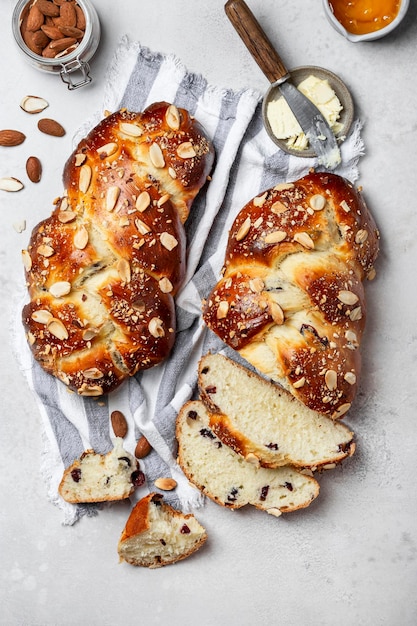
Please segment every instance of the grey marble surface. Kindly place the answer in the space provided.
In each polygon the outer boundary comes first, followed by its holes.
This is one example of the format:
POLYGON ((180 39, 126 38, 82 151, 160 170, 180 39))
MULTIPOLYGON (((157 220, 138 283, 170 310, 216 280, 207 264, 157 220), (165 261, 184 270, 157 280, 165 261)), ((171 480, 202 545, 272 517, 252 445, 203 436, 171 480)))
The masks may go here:
POLYGON ((57 78, 31 69, 16 52, 10 25, 14 1, 2 0, 0 7, 1 38, 0 128, 18 127, 29 136, 25 144, 10 150, 0 149, 0 176, 23 176, 28 149, 45 163, 42 182, 13 195, 0 192, 1 324, 0 378, 2 387, 0 430, 0 623, 9 626, 125 625, 131 623, 215 626, 224 624, 263 625, 272 624, 301 625, 412 626, 417 623, 417 500, 414 478, 416 467, 416 305, 415 286, 417 214, 415 195, 417 176, 415 149, 417 142, 417 6, 414 0, 404 23, 391 37, 370 43, 351 44, 329 27, 318 0, 251 0, 251 6, 290 67, 306 64, 324 66, 340 75, 350 87, 363 128, 366 153, 361 160, 359 182, 380 229, 382 241, 376 281, 367 285, 368 323, 363 349, 363 369, 360 392, 350 422, 357 434, 358 452, 343 468, 321 478, 321 496, 309 509, 278 519, 250 509, 232 513, 210 503, 196 513, 211 535, 207 546, 195 556, 175 566, 149 571, 118 564, 116 545, 129 510, 127 503, 105 508, 98 517, 85 519, 70 528, 62 525, 61 512, 49 503, 41 476, 42 440, 38 411, 12 353, 9 327, 13 301, 23 278, 20 256, 34 224, 51 213, 51 200, 61 192, 61 169, 71 149, 71 135, 101 105, 104 72, 123 33, 152 49, 177 54, 190 70, 203 73, 213 85, 238 88, 249 86, 264 92, 269 85, 231 28, 220 0, 151 0, 95 1, 103 29, 101 45, 92 63, 93 84, 70 94, 57 78), (43 95, 51 104, 49 114, 64 124, 68 134, 57 143, 33 132, 34 121, 19 110, 20 99, 27 94, 43 95), (27 229, 19 235, 13 226, 25 219, 27 229))

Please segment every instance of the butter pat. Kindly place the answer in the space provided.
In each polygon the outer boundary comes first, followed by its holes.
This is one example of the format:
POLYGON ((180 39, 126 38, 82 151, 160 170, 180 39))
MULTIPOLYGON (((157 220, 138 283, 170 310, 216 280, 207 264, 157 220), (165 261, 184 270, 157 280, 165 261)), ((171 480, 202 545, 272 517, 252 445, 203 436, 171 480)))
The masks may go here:
MULTIPOLYGON (((298 150, 306 150, 309 146, 308 140, 291 110, 283 97, 269 101, 267 108, 267 117, 273 134, 279 139, 285 140, 288 147, 298 150)), ((342 127, 339 121, 340 113, 343 108, 337 96, 327 80, 320 79, 313 75, 310 75, 299 84, 297 88, 311 101, 315 104, 328 123, 335 135, 340 131, 342 127)))

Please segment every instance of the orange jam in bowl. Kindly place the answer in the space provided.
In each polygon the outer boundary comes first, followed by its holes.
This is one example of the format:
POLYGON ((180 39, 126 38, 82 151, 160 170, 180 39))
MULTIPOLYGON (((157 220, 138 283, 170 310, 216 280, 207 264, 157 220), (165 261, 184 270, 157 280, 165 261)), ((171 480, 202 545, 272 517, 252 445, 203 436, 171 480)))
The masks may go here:
POLYGON ((369 34, 384 28, 396 18, 400 10, 401 0, 329 0, 329 4, 335 17, 346 30, 351 33, 357 35, 369 34))

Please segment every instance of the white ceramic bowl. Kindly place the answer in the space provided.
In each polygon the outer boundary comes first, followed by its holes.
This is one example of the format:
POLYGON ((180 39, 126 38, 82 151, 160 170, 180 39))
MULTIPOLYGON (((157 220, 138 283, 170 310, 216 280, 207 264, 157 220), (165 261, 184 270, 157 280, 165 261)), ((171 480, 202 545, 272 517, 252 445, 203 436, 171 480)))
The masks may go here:
POLYGON ((335 17, 331 8, 328 0, 322 0, 324 11, 327 18, 331 25, 341 34, 347 39, 352 42, 358 42, 375 40, 383 37, 389 34, 398 26, 405 16, 409 7, 410 0, 402 0, 398 14, 394 20, 385 27, 376 31, 366 34, 359 35, 348 32, 335 17))

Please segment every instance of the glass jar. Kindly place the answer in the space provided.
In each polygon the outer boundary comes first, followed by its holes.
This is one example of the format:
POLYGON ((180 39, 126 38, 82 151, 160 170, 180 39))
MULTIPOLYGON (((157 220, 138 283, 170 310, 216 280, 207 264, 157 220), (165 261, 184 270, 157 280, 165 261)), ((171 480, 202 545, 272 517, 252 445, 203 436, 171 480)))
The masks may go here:
POLYGON ((63 56, 52 58, 46 58, 33 52, 26 44, 21 34, 22 13, 31 0, 19 0, 14 10, 12 20, 13 35, 20 50, 32 66, 43 71, 58 74, 70 90, 84 86, 91 82, 89 61, 97 50, 100 38, 100 22, 96 11, 90 0, 77 0, 78 5, 84 13, 86 26, 84 36, 76 48, 63 56))

